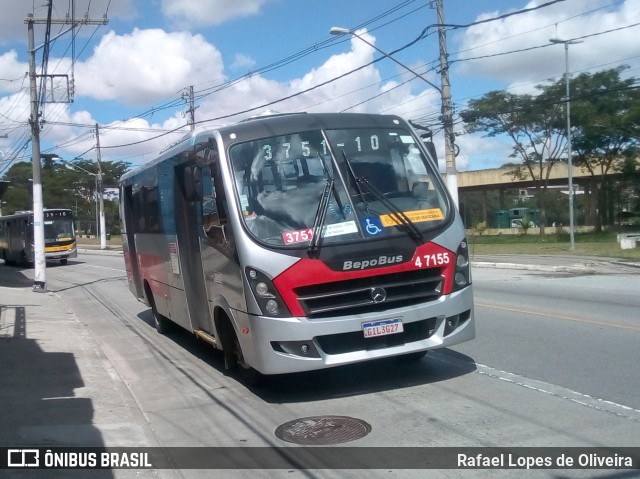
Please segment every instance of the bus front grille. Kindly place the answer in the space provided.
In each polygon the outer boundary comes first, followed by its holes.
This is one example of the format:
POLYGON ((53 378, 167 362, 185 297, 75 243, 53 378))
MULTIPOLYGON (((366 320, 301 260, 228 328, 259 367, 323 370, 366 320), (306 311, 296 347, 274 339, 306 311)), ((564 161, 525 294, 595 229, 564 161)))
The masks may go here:
POLYGON ((300 287, 293 289, 307 317, 312 318, 330 317, 351 314, 357 314, 383 311, 388 309, 409 306, 438 299, 442 293, 444 279, 440 268, 418 270, 367 277, 300 287))

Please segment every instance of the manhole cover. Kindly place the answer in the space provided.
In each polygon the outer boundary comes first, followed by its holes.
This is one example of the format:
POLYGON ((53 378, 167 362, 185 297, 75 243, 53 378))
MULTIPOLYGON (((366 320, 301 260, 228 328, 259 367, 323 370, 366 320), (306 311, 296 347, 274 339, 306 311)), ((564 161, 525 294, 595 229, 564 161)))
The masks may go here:
POLYGON ((303 445, 329 445, 347 442, 362 438, 368 434, 371 430, 371 426, 364 421, 353 418, 341 416, 314 416, 293 420, 279 426, 275 431, 275 435, 279 438, 287 442, 303 445))

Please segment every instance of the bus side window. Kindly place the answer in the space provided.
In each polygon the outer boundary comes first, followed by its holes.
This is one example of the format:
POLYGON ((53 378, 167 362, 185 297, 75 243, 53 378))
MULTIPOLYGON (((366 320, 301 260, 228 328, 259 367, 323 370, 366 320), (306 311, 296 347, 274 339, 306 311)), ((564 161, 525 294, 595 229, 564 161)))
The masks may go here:
POLYGON ((208 237, 212 228, 220 225, 219 215, 216 203, 216 194, 210 169, 204 166, 202 174, 202 185, 203 193, 202 206, 203 226, 208 237))
POLYGON ((202 223, 204 231, 207 237, 213 240, 217 243, 222 243, 226 242, 224 227, 228 222, 228 218, 226 197, 219 172, 218 171, 219 166, 214 159, 214 163, 208 165, 203 167, 202 172, 203 199, 202 202, 202 223))

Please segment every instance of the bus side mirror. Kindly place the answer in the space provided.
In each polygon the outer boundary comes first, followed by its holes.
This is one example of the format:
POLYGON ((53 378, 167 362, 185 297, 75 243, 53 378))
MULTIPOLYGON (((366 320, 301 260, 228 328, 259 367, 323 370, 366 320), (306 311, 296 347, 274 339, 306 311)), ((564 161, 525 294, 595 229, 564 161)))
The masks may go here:
POLYGON ((427 139, 423 138, 423 144, 427 150, 433 160, 436 164, 437 166, 438 161, 437 154, 435 146, 433 142, 427 139))
POLYGON ((184 169, 183 176, 184 193, 186 201, 193 202, 202 201, 203 195, 202 176, 202 172, 200 168, 196 166, 189 166, 184 169))

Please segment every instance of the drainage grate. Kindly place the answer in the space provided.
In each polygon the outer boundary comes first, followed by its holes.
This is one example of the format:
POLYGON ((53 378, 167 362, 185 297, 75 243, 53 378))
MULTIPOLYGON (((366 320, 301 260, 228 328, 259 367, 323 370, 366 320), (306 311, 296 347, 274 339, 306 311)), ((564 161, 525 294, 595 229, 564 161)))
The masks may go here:
POLYGON ((279 438, 287 442, 303 445, 329 445, 347 442, 359 439, 367 435, 371 430, 371 426, 364 421, 353 418, 341 416, 314 416, 293 420, 279 426, 275 431, 275 435, 279 438))

